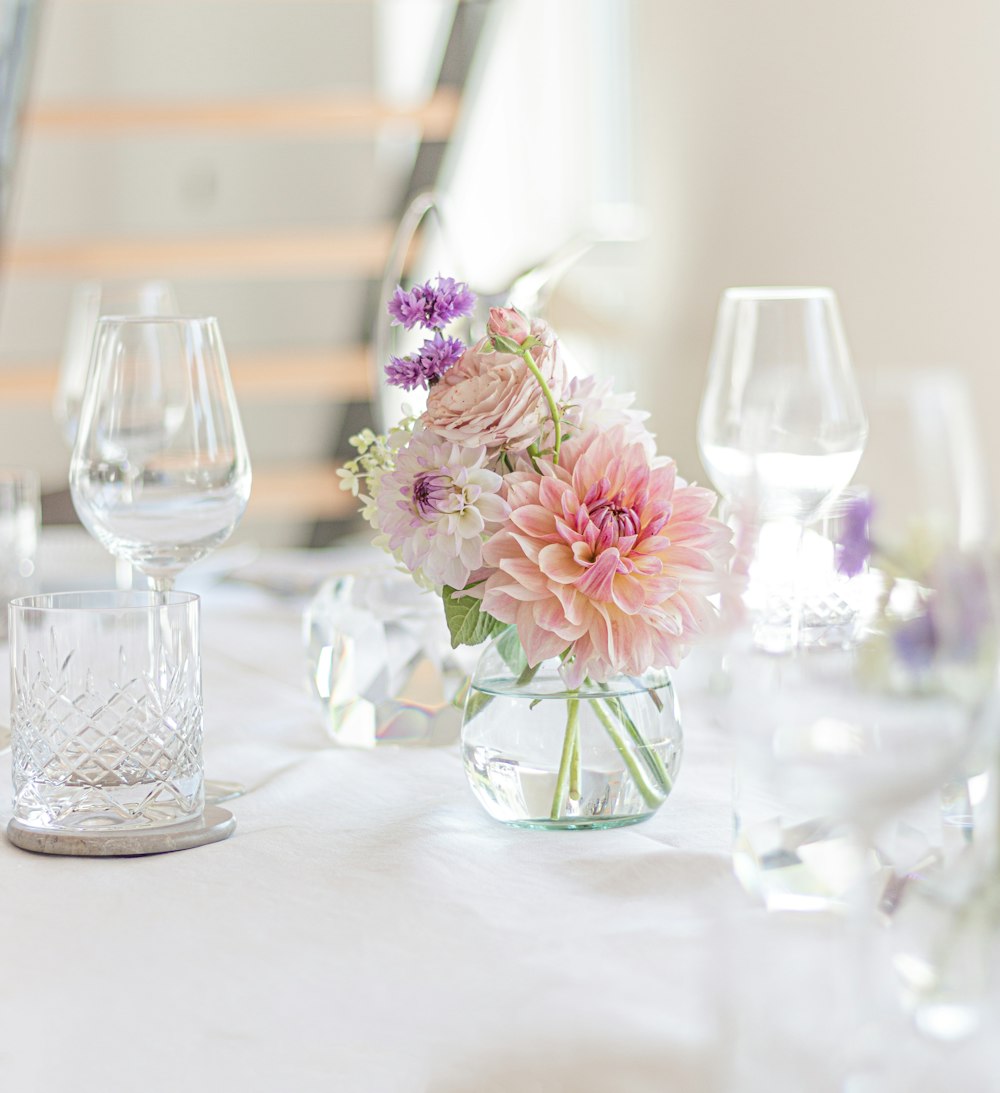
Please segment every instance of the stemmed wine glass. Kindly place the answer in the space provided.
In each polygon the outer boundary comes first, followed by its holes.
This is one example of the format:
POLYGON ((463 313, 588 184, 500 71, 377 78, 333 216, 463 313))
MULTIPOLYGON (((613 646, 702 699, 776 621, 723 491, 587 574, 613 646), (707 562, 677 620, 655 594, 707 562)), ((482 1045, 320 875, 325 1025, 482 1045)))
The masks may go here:
MULTIPOLYGON (((70 487, 74 506, 85 527, 106 549, 144 574, 156 591, 170 591, 179 572, 220 545, 232 534, 246 507, 251 489, 251 467, 217 322, 214 318, 142 317, 102 317, 97 324, 92 357, 70 469, 70 487)), ((207 795, 217 800, 234 795, 233 787, 224 788, 207 786, 207 795)))
MULTIPOLYGON (((179 314, 175 293, 170 282, 158 279, 105 282, 88 281, 79 283, 74 290, 64 338, 57 385, 53 403, 53 415, 70 450, 74 447, 97 322, 100 317, 107 315, 147 315, 166 316, 179 314)), ((115 559, 116 586, 131 589, 133 581, 132 568, 125 560, 115 559)))
POLYGON ((800 558, 804 531, 851 480, 864 449, 867 426, 834 293, 828 288, 729 288, 723 295, 719 309, 706 386, 698 421, 698 442, 703 465, 722 496, 730 519, 737 526, 742 523, 760 528, 760 546, 769 550, 771 567, 786 574, 787 588, 756 591, 763 628, 770 627, 778 641, 797 641, 806 590, 801 587, 800 558))

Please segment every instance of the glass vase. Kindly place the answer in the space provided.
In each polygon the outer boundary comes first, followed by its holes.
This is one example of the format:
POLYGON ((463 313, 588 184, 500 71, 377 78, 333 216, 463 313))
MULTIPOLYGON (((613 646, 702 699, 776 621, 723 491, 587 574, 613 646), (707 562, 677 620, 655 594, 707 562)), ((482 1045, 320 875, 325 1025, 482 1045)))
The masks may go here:
POLYGON ((489 814, 497 820, 519 827, 567 829, 610 828, 641 822, 659 810, 673 788, 682 755, 682 734, 679 707, 669 671, 652 669, 637 677, 618 675, 601 684, 587 680, 576 690, 567 687, 559 657, 529 668, 513 626, 491 641, 481 655, 465 702, 462 732, 463 760, 472 791, 489 814))

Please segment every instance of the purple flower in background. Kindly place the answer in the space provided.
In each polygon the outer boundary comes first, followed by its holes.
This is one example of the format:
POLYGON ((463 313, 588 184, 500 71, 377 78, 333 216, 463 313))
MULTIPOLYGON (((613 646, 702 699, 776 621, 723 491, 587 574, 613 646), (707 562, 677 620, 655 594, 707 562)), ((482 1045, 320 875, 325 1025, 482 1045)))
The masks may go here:
POLYGON ((428 387, 439 380, 461 357, 466 347, 460 339, 444 336, 438 331, 434 337, 425 341, 417 353, 403 358, 393 357, 385 372, 389 383, 409 391, 419 386, 428 387))
POLYGON ((844 508, 839 538, 835 545, 835 562, 837 571, 847 577, 854 577, 861 573, 871 554, 872 548, 869 533, 869 524, 872 514, 872 503, 866 495, 858 495, 850 500, 844 508))
POLYGON ((983 654, 983 642, 988 640, 992 615, 992 596, 989 577, 981 559, 961 556, 947 550, 935 562, 928 581, 933 591, 924 604, 922 613, 903 622, 893 634, 893 642, 897 653, 909 669, 916 671, 928 668, 939 655, 947 662, 963 662, 974 661, 983 654))
POLYGON ((408 292, 398 287, 386 308, 396 324, 408 330, 419 324, 428 329, 439 330, 455 319, 470 314, 475 302, 475 296, 464 282, 457 282, 454 278, 438 277, 435 285, 430 281, 415 286, 408 292))
POLYGON ((930 609, 902 623, 892 635, 892 641, 898 656, 911 671, 918 671, 928 667, 934 659, 938 644, 938 637, 934 619, 930 609))

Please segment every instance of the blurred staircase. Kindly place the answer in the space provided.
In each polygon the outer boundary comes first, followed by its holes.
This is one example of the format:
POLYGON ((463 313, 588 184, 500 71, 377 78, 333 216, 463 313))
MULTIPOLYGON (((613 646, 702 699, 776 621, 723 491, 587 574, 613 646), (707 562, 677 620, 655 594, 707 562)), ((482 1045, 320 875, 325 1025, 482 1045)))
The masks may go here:
POLYGON ((335 471, 343 427, 366 420, 374 370, 368 347, 377 286, 399 215, 413 193, 434 181, 459 119, 463 91, 491 0, 48 0, 40 26, 35 70, 0 270, 0 463, 35 465, 48 492, 64 491, 69 457, 49 409, 73 286, 79 281, 165 276, 174 283, 183 312, 219 316, 254 465, 254 495, 240 534, 268 544, 321 543, 352 526, 353 500, 339 489, 335 471))

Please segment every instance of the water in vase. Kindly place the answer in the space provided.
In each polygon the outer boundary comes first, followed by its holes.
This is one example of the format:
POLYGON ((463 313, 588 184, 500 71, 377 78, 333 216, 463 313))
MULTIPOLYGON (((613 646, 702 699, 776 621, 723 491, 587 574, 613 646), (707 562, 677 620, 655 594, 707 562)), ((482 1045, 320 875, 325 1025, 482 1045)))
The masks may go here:
POLYGON ((612 693, 583 695, 578 699, 579 767, 573 784, 560 790, 560 760, 566 746, 569 702, 566 691, 546 694, 541 690, 526 694, 496 682, 477 680, 467 701, 462 755, 473 791, 491 815, 504 822, 541 827, 607 827, 636 822, 651 816, 669 795, 681 762, 681 732, 671 687, 652 691, 637 684, 630 692, 618 685, 612 693))

